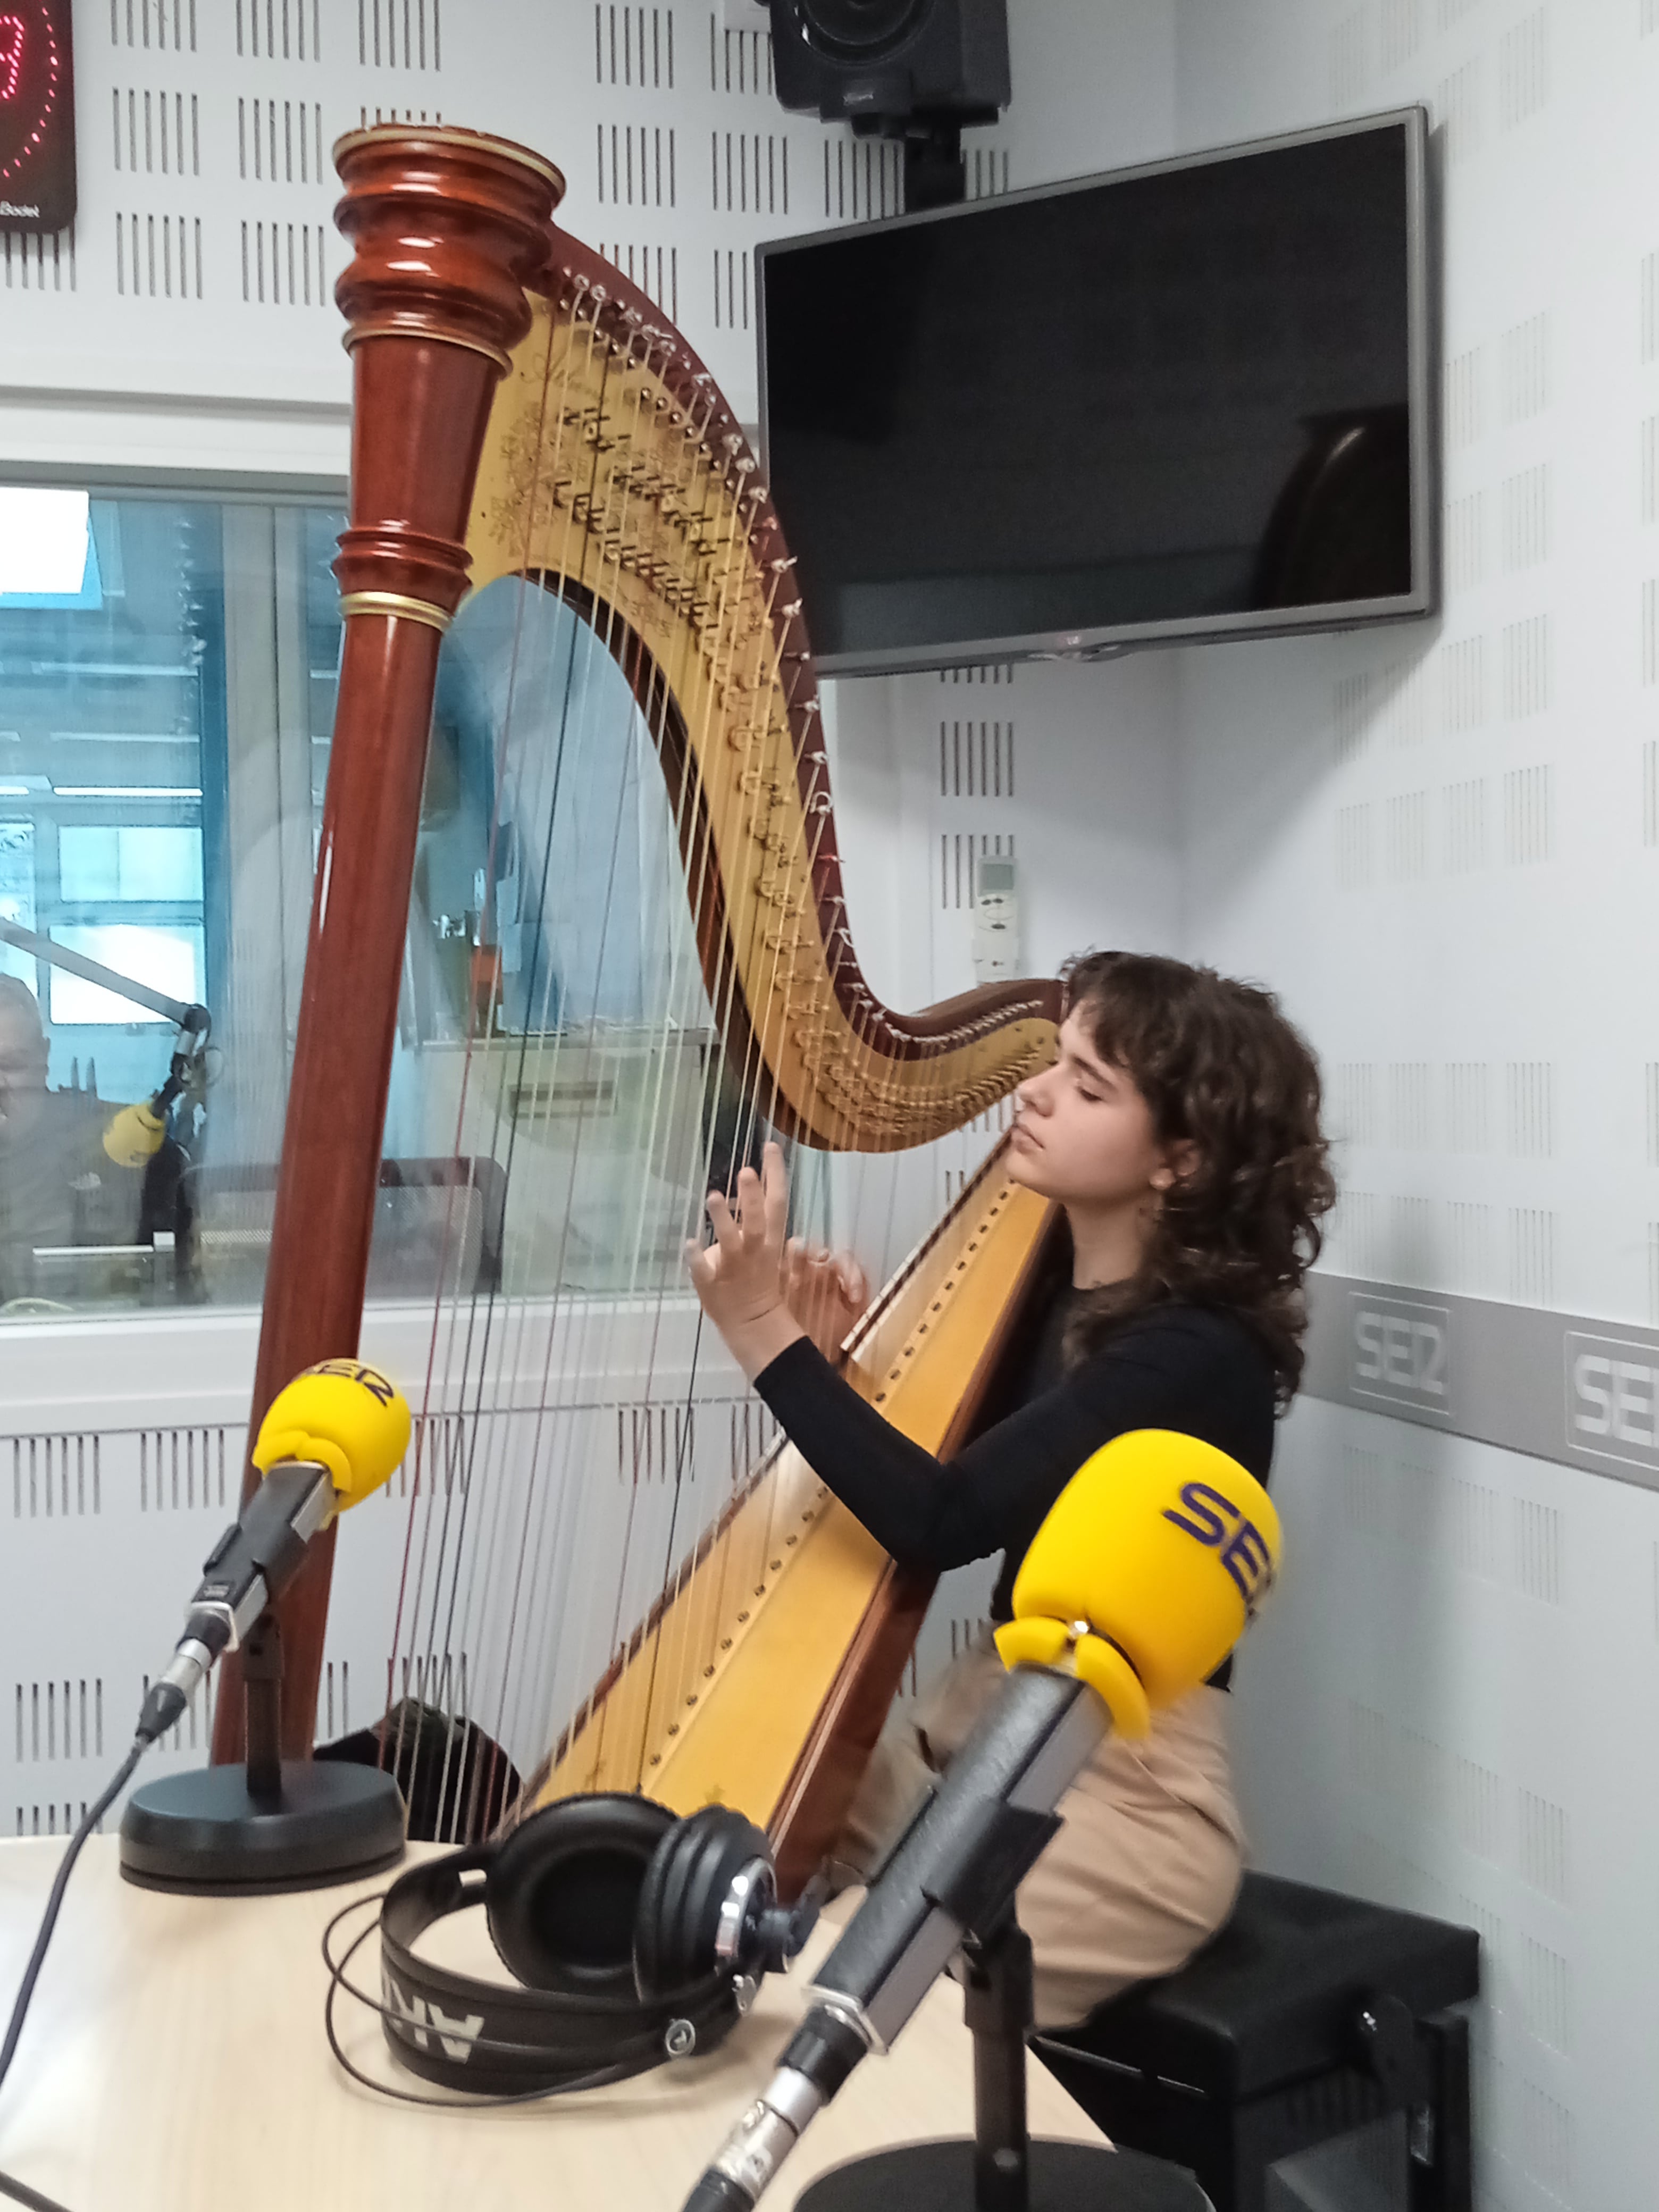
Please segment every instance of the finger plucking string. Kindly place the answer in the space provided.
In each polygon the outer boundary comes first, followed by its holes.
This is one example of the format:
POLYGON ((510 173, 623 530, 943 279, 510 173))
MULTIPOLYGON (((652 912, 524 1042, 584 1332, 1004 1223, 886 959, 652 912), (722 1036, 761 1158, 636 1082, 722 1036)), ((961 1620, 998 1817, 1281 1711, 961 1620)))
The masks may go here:
POLYGON ((768 1142, 763 1152, 763 1175, 762 1180, 765 1228, 769 1239, 781 1247, 787 1231, 789 1193, 787 1175, 781 1147, 775 1142, 768 1142))
POLYGON ((720 1255, 734 1261, 742 1255, 742 1237, 738 1224, 725 1195, 717 1190, 710 1190, 706 1201, 708 1215, 720 1255))

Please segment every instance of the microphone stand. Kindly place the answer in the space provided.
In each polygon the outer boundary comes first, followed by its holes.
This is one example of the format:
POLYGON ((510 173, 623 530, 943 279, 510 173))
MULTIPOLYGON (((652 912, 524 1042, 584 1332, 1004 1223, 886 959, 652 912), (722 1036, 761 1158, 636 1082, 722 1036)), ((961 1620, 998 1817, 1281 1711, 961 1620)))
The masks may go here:
POLYGON ((123 1816, 119 1838, 123 1878, 140 1887, 186 1894, 259 1894, 325 1887, 376 1873, 397 1863, 404 1850, 404 1805, 394 1777, 380 1768, 327 1762, 283 1760, 280 1753, 282 1655, 276 1617, 267 1609, 243 1638, 247 1754, 246 1763, 213 1765, 160 1778, 133 1792, 123 1816))
POLYGON ((975 1728, 872 1877, 864 1900, 806 1990, 808 2010, 763 2089, 735 2124, 686 2201, 684 2212, 751 2212, 810 2124, 867 2055, 885 2053, 953 1958, 964 1953, 975 2048, 976 2142, 915 2145, 825 2177, 799 2199, 799 2212, 1210 2212, 1201 2190, 1180 2167, 1091 2145, 1030 2143, 1024 2115, 1024 2043, 1031 2019, 1030 1951, 1012 1927, 1017 1891, 1063 1822, 1055 1808, 1112 1726, 1144 1735, 1156 1708, 1198 1686, 1237 1642, 1274 1574, 1280 1547, 1278 1516, 1258 1482, 1238 1463, 1194 1437, 1152 1430, 1120 1436, 1095 1453, 1067 1485, 1028 1550, 1015 1590, 1015 1618, 996 1637, 1008 1671, 975 1728))
POLYGON ((278 1624, 267 1600, 288 1580, 334 1495, 324 1468, 306 1462, 273 1466, 240 1520, 227 1531, 208 1561, 184 1643, 158 1689, 173 1683, 173 1710, 179 1711, 221 1649, 240 1647, 244 1655, 246 1743, 246 1763, 212 1765, 160 1778, 131 1794, 119 1830, 122 1875, 137 1886, 182 1893, 261 1893, 323 1887, 378 1872, 402 1857, 405 1810, 395 1778, 383 1768, 281 1758, 282 1664, 278 1624), (192 1638, 213 1637, 213 1651, 192 1638))
POLYGON ((247 1795, 252 1800, 276 1808, 283 1798, 283 1778, 280 1741, 283 1666, 279 1624, 273 1612, 264 1612, 243 1642, 246 1750, 245 1770, 247 1795))
POLYGON ((1029 2136, 1026 2090, 1027 2039, 1033 2027, 1032 1946, 1010 1907, 986 1937, 967 1936, 958 1954, 966 2022, 973 2039, 975 2136, 903 2145, 846 2162, 805 2187, 796 2201, 796 2212, 1209 2212, 1208 2203, 1184 2170, 1128 2151, 1029 2136))
POLYGON ((975 2051, 975 2138, 909 2144, 853 2161, 821 2177, 798 2197, 796 2212, 1207 2212, 1206 2199, 1181 2169, 1097 2144, 1029 2140, 1025 2100, 1026 2037, 1032 2025, 1031 1946, 1014 1917, 1017 1887, 1062 1824, 1054 1808, 1110 1725, 1105 1701, 1075 1675, 1049 1666, 1019 1663, 1008 1674, 992 1705, 896 1842, 807 1992, 811 2007, 766 2090, 743 2117, 687 2203, 686 2212, 750 2212, 802 2133, 867 2053, 889 2050, 943 1969, 961 1957, 975 2051))
POLYGON ((974 2194, 978 2212, 1029 2212, 1030 2149, 1026 2104, 1026 2039, 1033 2027, 1033 1948, 1011 1909, 987 1940, 969 1939, 963 1949, 965 2022, 973 2038, 975 2100, 974 2194))

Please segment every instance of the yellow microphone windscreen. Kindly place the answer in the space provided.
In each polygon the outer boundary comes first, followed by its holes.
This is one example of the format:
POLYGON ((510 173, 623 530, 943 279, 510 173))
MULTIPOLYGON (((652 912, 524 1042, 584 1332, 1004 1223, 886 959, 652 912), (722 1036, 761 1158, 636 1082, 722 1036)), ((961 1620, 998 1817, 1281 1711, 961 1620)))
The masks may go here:
POLYGON ((403 1461, 410 1439, 412 1421, 407 1401, 386 1376, 358 1360, 325 1360, 301 1373, 275 1397, 261 1425, 252 1457, 262 1474, 279 1462, 311 1462, 328 1468, 341 1511, 380 1487, 403 1461))
POLYGON ((1026 1553, 1012 1593, 1016 1623, 1005 1658, 1020 1656, 1018 1624, 1042 1620, 1087 1627, 1127 1661, 1153 1712, 1173 1703, 1205 1681, 1231 1650, 1273 1582, 1282 1547, 1279 1519, 1264 1488, 1241 1465, 1215 1448, 1177 1431, 1146 1430, 1121 1435, 1092 1456, 1066 1486, 1026 1553))
POLYGON ((115 1114, 105 1128, 101 1145, 107 1158, 117 1166, 130 1169, 142 1169, 159 1151, 166 1137, 165 1121, 153 1113, 148 1103, 126 1106, 115 1114))

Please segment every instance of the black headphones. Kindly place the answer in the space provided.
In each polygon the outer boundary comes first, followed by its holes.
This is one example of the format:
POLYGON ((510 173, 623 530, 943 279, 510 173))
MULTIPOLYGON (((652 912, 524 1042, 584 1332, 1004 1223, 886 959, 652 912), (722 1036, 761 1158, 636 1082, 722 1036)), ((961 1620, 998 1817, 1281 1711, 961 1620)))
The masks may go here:
POLYGON ((714 2049, 748 2008, 763 1973, 781 1970, 802 1946, 817 1915, 813 1892, 793 1908, 780 1905, 768 1838, 743 1815, 713 1805, 684 1819, 645 1796, 602 1793, 565 1798, 532 1815, 501 1841, 457 1851, 402 1874, 384 1897, 380 1921, 383 2027, 394 2057, 419 2076, 447 2087, 497 2096, 530 2096, 639 2073, 666 2059, 714 2049), (482 1902, 496 1952, 523 1987, 515 1990, 449 1971, 416 1954, 418 1938, 441 1918, 482 1902))

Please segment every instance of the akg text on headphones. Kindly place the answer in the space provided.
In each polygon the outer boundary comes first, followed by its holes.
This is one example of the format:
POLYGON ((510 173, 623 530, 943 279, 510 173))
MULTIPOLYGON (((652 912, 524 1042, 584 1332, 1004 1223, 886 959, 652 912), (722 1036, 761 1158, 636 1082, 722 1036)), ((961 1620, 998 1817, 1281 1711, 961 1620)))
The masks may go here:
POLYGON ((501 1841, 451 1853, 401 1875, 385 1896, 380 1918, 383 2027, 395 2057, 419 2076, 447 2087, 493 2095, 536 2095, 599 2075, 614 2080, 718 2045, 747 2007, 763 1973, 781 1969, 801 1947, 816 1916, 816 1901, 780 1905, 767 1837, 740 1814, 713 1805, 684 1819, 644 1796, 605 1793, 565 1798, 532 1815, 501 1841), (485 1982, 438 1966, 416 1950, 421 1936, 441 1918, 482 1903, 495 1950, 522 1987, 485 1982))

